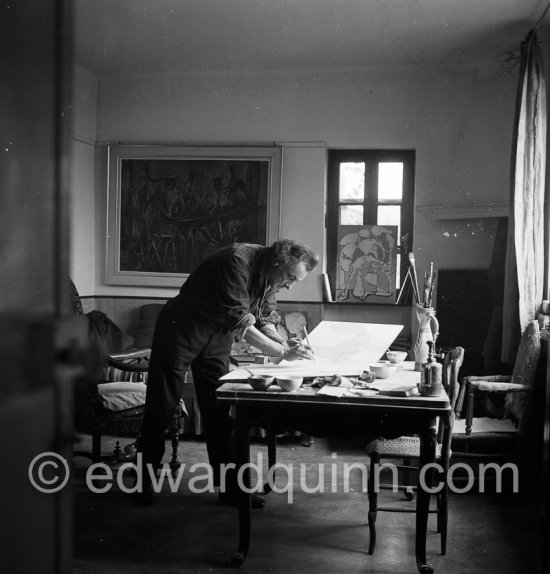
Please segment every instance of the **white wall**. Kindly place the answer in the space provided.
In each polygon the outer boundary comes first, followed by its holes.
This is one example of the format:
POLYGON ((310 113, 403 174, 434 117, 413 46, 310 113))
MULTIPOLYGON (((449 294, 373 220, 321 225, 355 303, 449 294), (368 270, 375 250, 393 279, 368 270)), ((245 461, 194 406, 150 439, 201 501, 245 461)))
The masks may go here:
MULTIPOLYGON (((305 144, 297 145, 287 145, 283 147, 282 193, 281 202, 281 237, 296 239, 308 245, 319 255, 324 255, 324 237, 318 232, 324 228, 324 218, 325 208, 324 203, 326 147, 305 144)), ((318 268, 304 282, 296 284, 290 292, 283 291, 278 296, 278 300, 317 301, 322 301, 322 284, 320 274, 323 268, 321 263, 318 268)))
MULTIPOLYGON (((449 204, 508 200, 509 168, 517 69, 479 70, 431 71, 399 70, 245 73, 233 74, 211 73, 188 75, 107 78, 100 81, 97 114, 97 141, 102 142, 154 143, 193 142, 254 144, 285 141, 284 151, 281 234, 307 243, 324 252, 324 221, 326 149, 315 145, 289 145, 296 142, 324 142, 328 148, 415 148, 417 153, 416 174, 416 205, 449 204)), ((420 269, 432 259, 437 268, 481 268, 489 265, 494 233, 494 220, 429 221, 417 213, 415 228, 415 251, 420 269)), ((154 296, 172 296, 176 290, 105 286, 102 249, 96 250, 94 291, 96 295, 108 294, 154 296)), ((316 301, 322 299, 317 276, 295 290, 289 299, 316 301)), ((105 204, 106 187, 104 174, 100 173, 97 182, 97 207, 105 204)), ((97 232, 104 236, 104 213, 98 213, 97 232)))
POLYGON ((96 241, 95 179, 96 177, 95 150, 97 107, 97 77, 78 66, 74 69, 74 93, 71 176, 72 183, 71 210, 71 251, 70 274, 81 295, 93 295, 96 287, 96 274, 95 263, 96 241))

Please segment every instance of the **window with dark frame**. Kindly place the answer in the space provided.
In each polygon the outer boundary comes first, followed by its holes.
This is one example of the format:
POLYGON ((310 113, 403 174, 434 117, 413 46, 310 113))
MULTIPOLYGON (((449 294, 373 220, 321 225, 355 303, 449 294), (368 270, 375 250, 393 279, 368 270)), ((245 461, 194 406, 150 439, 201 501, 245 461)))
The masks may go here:
MULTIPOLYGON (((341 227, 351 225, 359 226, 366 225, 397 226, 398 230, 397 263, 395 277, 397 295, 401 288, 407 272, 406 255, 413 248, 415 150, 328 150, 327 196, 327 270, 332 293, 336 292, 335 285, 338 261, 338 238, 341 227)), ((406 288, 404 293, 398 299, 401 304, 411 304, 410 290, 406 288)))

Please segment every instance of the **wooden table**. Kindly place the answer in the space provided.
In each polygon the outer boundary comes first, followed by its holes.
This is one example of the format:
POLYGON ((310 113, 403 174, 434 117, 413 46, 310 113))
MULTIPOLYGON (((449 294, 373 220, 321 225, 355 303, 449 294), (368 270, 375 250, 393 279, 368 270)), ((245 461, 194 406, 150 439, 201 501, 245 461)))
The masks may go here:
MULTIPOLYGON (((276 421, 279 428, 290 415, 295 420, 303 415, 305 420, 321 422, 342 414, 351 421, 354 415, 359 414, 366 420, 375 421, 384 419, 402 434, 416 433, 420 438, 420 465, 435 462, 436 446, 436 420, 438 416, 450 417, 452 413, 446 393, 435 398, 417 396, 399 397, 376 395, 365 397, 334 397, 317 394, 317 388, 303 388, 291 393, 281 391, 275 384, 265 391, 255 391, 245 382, 226 382, 217 391, 217 401, 221 404, 232 405, 235 409, 235 425, 237 445, 237 467, 250 463, 249 432, 251 427, 259 424, 269 429, 276 421)), ((426 561, 426 539, 430 494, 419 484, 417 497, 416 518, 416 542, 415 546, 417 567, 421 574, 431 574, 434 568, 426 561)), ((239 506, 239 535, 238 550, 232 557, 231 561, 234 566, 239 566, 244 562, 249 549, 251 524, 250 495, 242 490, 239 506)), ((250 474, 246 469, 243 475, 243 486, 250 487, 250 474)), ((430 468, 425 476, 427 485, 431 483, 434 468, 430 468)), ((401 374, 408 382, 413 374, 408 372, 401 374)), ((300 428, 304 432, 310 432, 309 428, 300 428)), ((400 376, 399 372, 391 378, 400 376)), ((371 425, 368 432, 373 430, 371 425)))

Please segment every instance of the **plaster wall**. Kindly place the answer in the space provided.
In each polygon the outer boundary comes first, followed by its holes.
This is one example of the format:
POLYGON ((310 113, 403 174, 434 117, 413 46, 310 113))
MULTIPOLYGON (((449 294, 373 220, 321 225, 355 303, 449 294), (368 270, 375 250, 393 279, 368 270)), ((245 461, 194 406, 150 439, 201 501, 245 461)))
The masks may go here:
POLYGON ((96 285, 96 208, 96 148, 97 88, 98 82, 95 76, 78 65, 74 70, 74 94, 71 175, 71 244, 70 275, 82 296, 93 295, 96 285))
MULTIPOLYGON (((281 234, 308 243, 324 254, 324 226, 326 157, 328 148, 414 148, 416 152, 416 205, 455 204, 460 206, 487 201, 507 201, 509 190, 509 168, 517 69, 496 68, 441 70, 342 70, 250 73, 215 73, 103 78, 98 85, 97 130, 99 169, 96 173, 94 295, 173 296, 175 289, 110 286, 104 284, 104 254, 106 183, 104 143, 238 143, 247 145, 277 143, 283 144, 283 169, 281 234)), ((432 221, 416 213, 414 248, 420 270, 432 260, 437 268, 487 268, 491 256, 496 219, 432 221)), ((323 270, 324 260, 315 275, 282 299, 321 301, 319 274, 323 270)))

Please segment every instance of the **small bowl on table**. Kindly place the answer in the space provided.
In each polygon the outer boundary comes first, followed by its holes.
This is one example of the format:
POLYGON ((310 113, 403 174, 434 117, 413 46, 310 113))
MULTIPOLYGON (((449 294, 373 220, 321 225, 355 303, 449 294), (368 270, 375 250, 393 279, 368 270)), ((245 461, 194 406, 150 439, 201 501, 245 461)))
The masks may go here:
POLYGON ((408 354, 406 351, 387 351, 386 356, 389 361, 394 364, 399 364, 405 360, 408 354))
POLYGON ((291 392, 295 391, 302 385, 303 381, 303 377, 293 376, 289 376, 285 377, 281 376, 282 377, 277 377, 277 383, 281 389, 287 392, 291 392))
POLYGON ((397 364, 394 364, 387 361, 379 362, 369 365, 369 370, 375 374, 376 378, 383 379, 387 378, 391 376, 396 372, 397 368, 397 364))
POLYGON ((248 378, 248 382, 252 388, 256 391, 263 391, 268 389, 272 384, 274 380, 274 376, 262 375, 252 375, 248 378))

